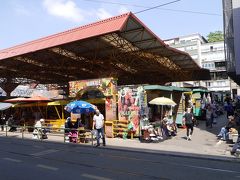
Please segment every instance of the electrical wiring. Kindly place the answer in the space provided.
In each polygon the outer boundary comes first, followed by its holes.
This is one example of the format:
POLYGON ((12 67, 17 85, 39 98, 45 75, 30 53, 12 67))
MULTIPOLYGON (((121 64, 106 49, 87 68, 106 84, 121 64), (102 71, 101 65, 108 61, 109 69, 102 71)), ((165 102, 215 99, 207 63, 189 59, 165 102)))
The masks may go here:
MULTIPOLYGON (((156 9, 167 11, 177 12, 182 13, 199 14, 201 15, 218 16, 222 16, 222 14, 214 13, 204 12, 198 11, 186 10, 176 9, 168 8, 156 7, 156 9)), ((110 4, 115 5, 119 5, 131 7, 144 8, 150 8, 152 7, 135 4, 132 4, 116 2, 113 2, 101 0, 82 0, 85 1, 96 3, 110 4)))

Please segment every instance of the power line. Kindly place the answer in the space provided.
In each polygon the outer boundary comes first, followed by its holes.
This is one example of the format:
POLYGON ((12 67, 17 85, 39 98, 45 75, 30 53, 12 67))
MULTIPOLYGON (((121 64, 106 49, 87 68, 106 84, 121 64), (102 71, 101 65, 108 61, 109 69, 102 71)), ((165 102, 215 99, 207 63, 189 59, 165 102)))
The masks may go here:
POLYGON ((137 14, 147 11, 158 8, 164 6, 175 3, 180 1, 182 0, 177 0, 173 1, 166 3, 156 6, 145 9, 134 13, 135 14, 137 14))
MULTIPOLYGON (((194 14, 208 15, 211 16, 222 16, 222 14, 214 13, 204 12, 198 11, 182 10, 178 9, 164 8, 157 7, 156 9, 168 11, 177 12, 189 13, 194 14)), ((115 5, 129 6, 133 7, 142 8, 150 8, 152 7, 140 5, 134 4, 122 3, 116 2, 112 2, 101 0, 82 0, 85 1, 96 3, 110 4, 115 5)))
POLYGON ((159 8, 159 9, 171 11, 178 12, 190 13, 195 14, 209 15, 216 16, 223 16, 221 14, 213 13, 204 12, 196 11, 182 10, 173 9, 163 8, 159 8))

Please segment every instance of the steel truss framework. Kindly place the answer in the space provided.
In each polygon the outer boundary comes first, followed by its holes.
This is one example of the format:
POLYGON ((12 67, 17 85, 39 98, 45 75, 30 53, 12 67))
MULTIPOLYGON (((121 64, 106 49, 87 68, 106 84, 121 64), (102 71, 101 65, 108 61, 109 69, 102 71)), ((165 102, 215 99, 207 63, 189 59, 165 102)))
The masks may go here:
MULTIPOLYGON (((1 59, 1 50, 0 53, 0 77, 7 79, 20 79, 31 82, 34 81, 45 84, 66 84, 70 81, 77 80, 110 77, 118 78, 118 84, 163 84, 167 82, 206 79, 210 78, 209 71, 200 69, 189 55, 173 49, 164 44, 161 40, 142 24, 139 21, 132 13, 126 15, 127 21, 125 21, 121 30, 108 33, 101 35, 97 35, 89 38, 78 40, 68 43, 63 43, 53 47, 45 48, 39 50, 1 59)), ((11 83, 13 80, 9 80, 11 83)))

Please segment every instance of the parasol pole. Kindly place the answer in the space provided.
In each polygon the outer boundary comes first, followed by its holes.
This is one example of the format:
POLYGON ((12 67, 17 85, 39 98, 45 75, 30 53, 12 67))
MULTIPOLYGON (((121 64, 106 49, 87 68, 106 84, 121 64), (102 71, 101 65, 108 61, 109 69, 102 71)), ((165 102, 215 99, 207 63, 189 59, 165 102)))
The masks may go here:
POLYGON ((62 119, 64 119, 64 108, 62 104, 61 108, 62 106, 62 119))
POLYGON ((163 112, 163 105, 161 105, 161 120, 162 122, 163 112))

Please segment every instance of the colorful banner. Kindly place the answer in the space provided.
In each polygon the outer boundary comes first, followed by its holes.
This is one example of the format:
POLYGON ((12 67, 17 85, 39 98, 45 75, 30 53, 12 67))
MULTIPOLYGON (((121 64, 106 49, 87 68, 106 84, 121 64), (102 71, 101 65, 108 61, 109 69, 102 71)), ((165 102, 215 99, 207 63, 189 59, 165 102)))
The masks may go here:
POLYGON ((118 108, 119 120, 128 120, 129 122, 129 127, 133 127, 133 131, 135 131, 135 135, 138 136, 139 134, 139 129, 140 119, 145 112, 146 110, 147 105, 145 95, 144 90, 142 86, 125 86, 121 87, 120 87, 118 91, 118 108))
POLYGON ((95 88, 102 92, 106 97, 116 95, 117 89, 116 91, 117 80, 113 78, 104 78, 102 79, 82 80, 78 81, 70 81, 69 84, 69 93, 71 97, 76 97, 78 93, 84 93, 84 90, 87 90, 91 88, 95 88))

